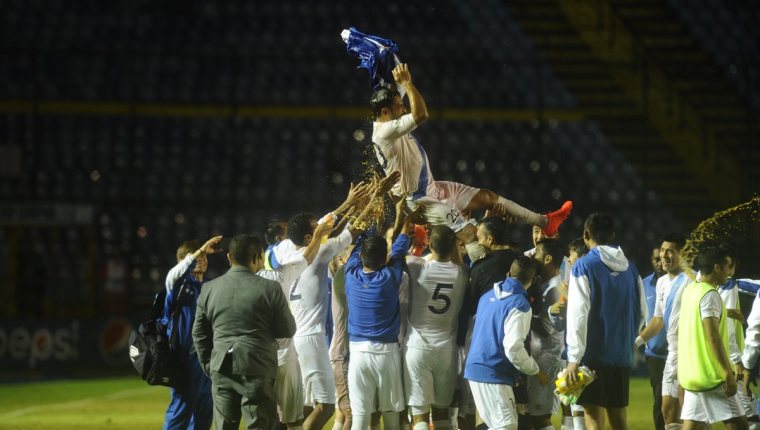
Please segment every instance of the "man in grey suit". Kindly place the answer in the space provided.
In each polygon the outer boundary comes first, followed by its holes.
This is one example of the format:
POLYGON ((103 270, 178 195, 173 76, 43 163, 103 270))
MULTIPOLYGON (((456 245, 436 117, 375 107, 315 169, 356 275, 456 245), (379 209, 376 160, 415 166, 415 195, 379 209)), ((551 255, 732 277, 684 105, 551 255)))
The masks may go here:
POLYGON ((231 267, 226 274, 204 285, 197 303, 196 316, 192 333, 199 360, 203 369, 211 377, 214 408, 213 420, 216 429, 238 429, 242 409, 248 429, 273 429, 277 421, 274 385, 277 368, 277 349, 276 338, 287 338, 293 336, 296 326, 285 296, 277 282, 264 279, 254 273, 264 268, 264 252, 261 241, 253 235, 237 235, 231 241, 228 254, 231 267))

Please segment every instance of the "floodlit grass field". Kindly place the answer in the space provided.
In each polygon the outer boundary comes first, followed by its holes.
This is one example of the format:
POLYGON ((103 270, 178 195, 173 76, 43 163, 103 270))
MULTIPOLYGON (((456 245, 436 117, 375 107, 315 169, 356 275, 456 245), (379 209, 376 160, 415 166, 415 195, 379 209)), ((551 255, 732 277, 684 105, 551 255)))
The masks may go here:
MULTIPOLYGON (((135 377, 82 380, 71 380, 0 385, 0 429, 35 429, 39 430, 56 429, 138 429, 143 430, 160 428, 163 420, 163 415, 169 399, 169 389, 161 387, 151 387, 135 377)), ((642 378, 631 379, 630 404, 628 411, 628 423, 631 430, 649 430, 653 427, 651 423, 651 392, 647 380, 642 378)), ((333 422, 329 422, 325 428, 330 429, 333 422)))

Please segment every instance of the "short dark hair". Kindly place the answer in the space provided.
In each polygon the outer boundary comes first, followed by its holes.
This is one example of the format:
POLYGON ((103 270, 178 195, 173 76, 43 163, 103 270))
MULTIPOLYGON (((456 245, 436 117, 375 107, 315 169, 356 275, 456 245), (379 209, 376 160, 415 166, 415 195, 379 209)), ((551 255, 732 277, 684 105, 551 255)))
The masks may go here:
POLYGON ((490 216, 483 219, 479 222, 488 232, 494 238, 496 245, 506 245, 509 240, 509 226, 504 219, 498 216, 490 216))
POLYGON ((237 264, 246 265, 258 258, 263 250, 262 243, 260 239, 257 236, 248 234, 241 234, 234 236, 230 242, 229 251, 230 260, 237 264))
POLYGON ((360 256, 363 266, 373 270, 377 270, 385 264, 387 260, 387 242, 383 237, 377 236, 372 236, 363 240, 360 256))
POLYGON ((725 261, 726 257, 732 257, 732 254, 728 247, 724 245, 709 244, 702 247, 699 251, 694 262, 695 269, 699 271, 703 274, 709 274, 713 273, 714 267, 715 264, 722 265, 725 261))
POLYGON ((285 227, 282 225, 288 223, 288 221, 284 219, 277 219, 270 222, 267 226, 265 233, 265 239, 268 245, 274 245, 277 241, 277 236, 281 236, 285 234, 285 227))
POLYGON ((578 257, 582 257, 588 253, 588 249, 582 237, 580 237, 570 242, 568 247, 570 251, 575 251, 578 257))
POLYGON ((686 237, 684 235, 677 233, 669 233, 662 237, 661 243, 666 242, 672 243, 676 244, 678 249, 682 249, 685 245, 686 241, 686 237))
POLYGON ((188 253, 193 253, 198 250, 201 246, 200 242, 194 238, 193 240, 189 240, 181 243, 177 249, 176 254, 177 260, 182 260, 188 253))
POLYGON ((523 255, 519 256, 513 261, 509 270, 511 277, 516 279, 524 285, 528 285, 533 279, 536 273, 536 262, 531 258, 523 255))
POLYGON ((586 220, 584 226, 584 230, 588 231, 590 238, 599 245, 604 245, 608 244, 613 240, 615 235, 614 230, 614 222, 612 217, 606 213, 592 213, 586 220))
POLYGON ((457 240, 456 235, 450 227, 443 225, 433 225, 430 231, 430 248, 444 258, 448 258, 451 257, 457 245, 457 240))
POLYGON ((381 88, 372 94, 370 101, 370 105, 372 109, 372 113, 374 118, 376 118, 380 115, 382 108, 392 108, 394 104, 394 99, 396 96, 400 96, 400 92, 392 90, 388 88, 381 88))
POLYGON ((541 240, 537 244, 537 249, 538 247, 542 248, 544 255, 550 255, 552 258, 552 265, 556 267, 560 267, 562 263, 563 259, 567 254, 567 247, 560 240, 552 238, 546 238, 541 240))
POLYGON ((300 246, 306 245, 305 240, 305 236, 309 234, 313 234, 314 230, 311 224, 312 221, 317 219, 315 215, 311 213, 300 213, 290 218, 288 222, 288 237, 295 245, 300 246))

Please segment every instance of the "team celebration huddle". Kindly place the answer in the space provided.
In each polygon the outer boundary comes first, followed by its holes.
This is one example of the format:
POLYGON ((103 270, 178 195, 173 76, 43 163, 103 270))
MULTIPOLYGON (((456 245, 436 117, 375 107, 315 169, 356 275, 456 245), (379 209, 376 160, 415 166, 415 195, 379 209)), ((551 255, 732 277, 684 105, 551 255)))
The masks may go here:
POLYGON ((739 291, 757 292, 758 282, 732 279, 736 258, 730 249, 717 243, 701 246, 690 268, 678 259, 686 239, 676 234, 666 236, 653 250, 654 273, 645 278, 615 243, 614 218, 594 212, 584 220, 583 236, 567 244, 558 239, 560 226, 573 209, 569 201, 553 212, 540 215, 490 190, 434 179, 426 152, 411 133, 428 119, 428 110, 406 63, 392 67, 392 81, 374 91, 370 100, 373 117, 372 143, 382 174, 351 185, 343 204, 326 214, 303 213, 262 226, 264 239, 246 233, 234 236, 225 250, 231 268, 223 275, 205 283, 207 255, 222 251, 222 236, 179 246, 176 266, 167 274, 164 318, 182 353, 183 384, 174 388, 163 428, 237 429, 243 421, 247 428, 320 430, 334 417, 333 430, 426 429, 552 429, 551 416, 561 412, 561 429, 625 429, 633 355, 637 348, 645 351, 654 397, 652 429, 705 428, 718 421, 733 429, 760 428, 748 384, 760 350, 760 305, 753 307, 746 334, 738 304, 739 291), (516 251, 509 237, 510 224, 532 225, 534 248, 524 253, 516 251))

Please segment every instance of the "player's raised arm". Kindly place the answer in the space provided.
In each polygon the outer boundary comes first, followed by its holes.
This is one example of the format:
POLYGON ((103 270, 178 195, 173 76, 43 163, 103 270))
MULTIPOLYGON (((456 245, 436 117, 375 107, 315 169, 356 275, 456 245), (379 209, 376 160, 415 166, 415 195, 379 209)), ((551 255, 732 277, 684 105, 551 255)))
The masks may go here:
POLYGON ((421 95, 412 82, 411 75, 407 63, 402 63, 395 67, 393 71, 392 71, 394 79, 398 86, 402 86, 406 92, 410 104, 411 114, 416 124, 419 125, 426 121, 429 117, 428 111, 424 100, 421 95))

